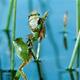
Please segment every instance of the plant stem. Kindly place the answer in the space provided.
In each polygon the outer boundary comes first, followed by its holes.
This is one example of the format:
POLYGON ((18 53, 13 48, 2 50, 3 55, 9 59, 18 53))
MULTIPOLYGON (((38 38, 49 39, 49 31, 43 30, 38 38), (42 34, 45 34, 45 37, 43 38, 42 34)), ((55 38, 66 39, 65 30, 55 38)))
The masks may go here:
POLYGON ((68 71, 70 76, 70 80, 75 80, 74 76, 73 71, 68 71))
POLYGON ((63 36, 64 45, 65 49, 68 49, 67 38, 67 33, 64 33, 63 36))
POLYGON ((13 6, 14 0, 10 0, 10 3, 8 15, 7 19, 6 28, 7 32, 9 30, 10 22, 12 14, 13 6))
POLYGON ((36 62, 38 70, 39 76, 39 80, 43 80, 42 73, 41 72, 40 61, 38 59, 36 62))
MULTIPOLYGON (((76 0, 76 13, 77 11, 76 15, 76 19, 77 23, 76 28, 76 34, 77 36, 80 29, 80 22, 79 24, 80 20, 80 9, 79 11, 80 7, 80 0, 76 0)), ((80 42, 78 47, 77 54, 77 58, 76 63, 77 61, 76 66, 77 69, 79 66, 80 53, 79 55, 80 50, 79 47, 80 49, 80 42)), ((76 72, 76 80, 79 80, 79 72, 76 72)))
POLYGON ((79 31, 76 42, 74 48, 73 52, 70 63, 68 67, 70 70, 72 67, 76 57, 79 44, 80 38, 80 31, 79 31))
POLYGON ((38 60, 40 55, 40 50, 41 42, 39 38, 38 43, 37 52, 36 56, 38 60))
POLYGON ((10 53, 11 53, 12 46, 11 41, 10 31, 3 30, 6 36, 8 41, 8 45, 10 53))
MULTIPOLYGON (((79 57, 79 51, 78 53, 79 49, 79 44, 80 32, 80 21, 79 23, 80 19, 80 9, 79 11, 80 7, 80 0, 76 0, 76 5, 78 5, 76 8, 76 13, 77 11, 76 18, 77 16, 76 22, 77 20, 77 23, 76 27, 77 25, 76 30, 76 35, 78 35, 77 39, 73 53, 70 63, 68 68, 72 68, 72 66, 74 62, 76 56, 77 56, 77 61, 80 60, 78 59, 79 57), (78 33, 79 31, 79 35, 78 33), (78 51, 77 52, 77 50, 78 50, 78 51), (76 55, 76 54, 77 54, 78 55, 76 55)), ((79 63, 77 62, 77 68, 79 63)))
MULTIPOLYGON (((13 22, 12 35, 12 41, 13 43, 14 38, 15 40, 15 36, 16 24, 16 8, 17 0, 14 0, 14 17, 13 22)), ((14 48, 13 44, 12 44, 12 48, 11 59, 11 70, 14 70, 14 48)))
POLYGON ((38 41, 37 54, 36 55, 37 61, 36 62, 38 70, 39 76, 39 80, 43 80, 42 73, 41 73, 40 60, 39 59, 40 55, 40 51, 41 41, 39 37, 38 41))
MULTIPOLYGON (((78 10, 77 8, 78 12, 77 10, 78 14, 78 17, 77 15, 78 21, 77 20, 78 24, 77 26, 78 28, 77 34, 79 32, 80 28, 80 0, 77 0, 78 8, 77 6, 78 10)), ((79 55, 80 49, 80 44, 79 42, 78 53, 78 60, 79 60, 80 60, 80 53, 79 55)), ((78 61, 78 68, 79 66, 79 61, 78 61)))
POLYGON ((39 58, 40 46, 40 42, 41 42, 39 38, 38 43, 37 54, 35 56, 35 53, 33 49, 32 50, 32 54, 34 59, 37 66, 38 71, 39 75, 39 80, 43 80, 42 74, 41 71, 40 62, 39 58))
POLYGON ((64 29, 63 33, 64 45, 65 49, 69 48, 68 47, 67 40, 67 28, 68 16, 68 11, 66 11, 64 15, 64 29))
POLYGON ((78 32, 80 29, 80 0, 76 1, 79 3, 77 3, 78 5, 78 32))

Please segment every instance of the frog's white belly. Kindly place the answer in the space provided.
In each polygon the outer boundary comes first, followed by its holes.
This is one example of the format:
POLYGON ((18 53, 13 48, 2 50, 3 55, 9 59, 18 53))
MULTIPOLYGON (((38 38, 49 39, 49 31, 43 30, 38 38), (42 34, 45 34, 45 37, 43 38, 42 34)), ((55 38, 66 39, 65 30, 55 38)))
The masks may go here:
POLYGON ((31 19, 30 17, 29 24, 32 29, 34 29, 38 26, 38 22, 39 18, 37 17, 38 18, 32 17, 31 19))

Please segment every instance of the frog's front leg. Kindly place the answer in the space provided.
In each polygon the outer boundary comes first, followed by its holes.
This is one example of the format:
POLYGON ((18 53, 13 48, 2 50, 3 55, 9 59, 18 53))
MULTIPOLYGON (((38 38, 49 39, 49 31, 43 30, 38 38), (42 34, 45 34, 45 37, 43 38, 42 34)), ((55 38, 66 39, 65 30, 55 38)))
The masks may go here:
POLYGON ((25 74, 22 69, 23 69, 23 67, 29 62, 25 61, 20 65, 20 66, 17 72, 14 80, 18 80, 21 74, 21 76, 22 76, 24 80, 28 80, 25 74))

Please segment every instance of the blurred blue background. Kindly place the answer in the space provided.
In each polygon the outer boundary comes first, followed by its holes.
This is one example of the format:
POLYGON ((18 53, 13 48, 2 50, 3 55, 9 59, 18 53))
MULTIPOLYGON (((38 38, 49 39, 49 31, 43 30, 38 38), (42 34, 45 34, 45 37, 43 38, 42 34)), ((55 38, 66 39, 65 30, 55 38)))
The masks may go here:
MULTIPOLYGON (((76 34, 76 0, 42 0, 17 0, 17 13, 16 30, 16 38, 18 37, 22 37, 25 41, 27 36, 31 32, 28 25, 28 19, 27 17, 32 10, 38 10, 36 11, 40 12, 41 16, 43 15, 45 11, 48 11, 48 17, 45 24, 46 26, 46 38, 42 41, 41 46, 40 56, 41 62, 41 70, 43 78, 43 80, 74 80, 76 79, 76 72, 74 73, 73 74, 74 79, 73 79, 69 73, 64 70, 68 67, 72 53, 74 47, 76 34), (68 49, 65 49, 63 39, 63 33, 62 33, 64 29, 64 25, 63 18, 64 14, 67 10, 68 12, 68 18, 67 33, 67 37, 68 49)), ((7 18, 8 13, 9 5, 10 0, 0 0, 0 70, 1 69, 5 70, 10 69, 10 54, 8 45, 8 41, 7 37, 5 33, 1 31, 3 29, 5 29, 7 18)), ((32 61, 27 65, 23 69, 27 76, 29 80, 39 80, 39 77, 37 67, 35 63, 32 58, 32 61)), ((19 66, 21 63, 20 59, 16 56, 16 52, 15 54, 15 69, 17 70, 19 66)), ((10 24, 10 30, 12 30, 12 21, 10 24)), ((4 80, 8 80, 7 78, 5 79, 4 77, 4 80)), ((12 17, 11 22, 13 19, 12 17)), ((22 77, 21 80, 23 80, 22 77)), ((12 16, 13 18, 13 15, 12 16)))

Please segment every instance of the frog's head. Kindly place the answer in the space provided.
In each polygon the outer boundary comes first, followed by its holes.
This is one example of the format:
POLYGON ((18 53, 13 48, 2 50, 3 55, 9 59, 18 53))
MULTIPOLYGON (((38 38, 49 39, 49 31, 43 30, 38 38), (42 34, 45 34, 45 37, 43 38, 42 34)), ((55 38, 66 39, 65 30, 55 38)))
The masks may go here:
POLYGON ((36 29, 38 25, 38 21, 40 17, 40 14, 36 11, 32 11, 28 17, 29 23, 29 25, 32 30, 35 30, 36 29))
POLYGON ((29 21, 32 17, 39 17, 41 15, 36 11, 32 11, 28 17, 29 21))
POLYGON ((13 43, 14 46, 17 46, 23 43, 23 42, 22 38, 18 38, 14 40, 13 43))
POLYGON ((16 39, 12 42, 17 42, 15 43, 20 44, 22 42, 22 38, 18 38, 16 39))

